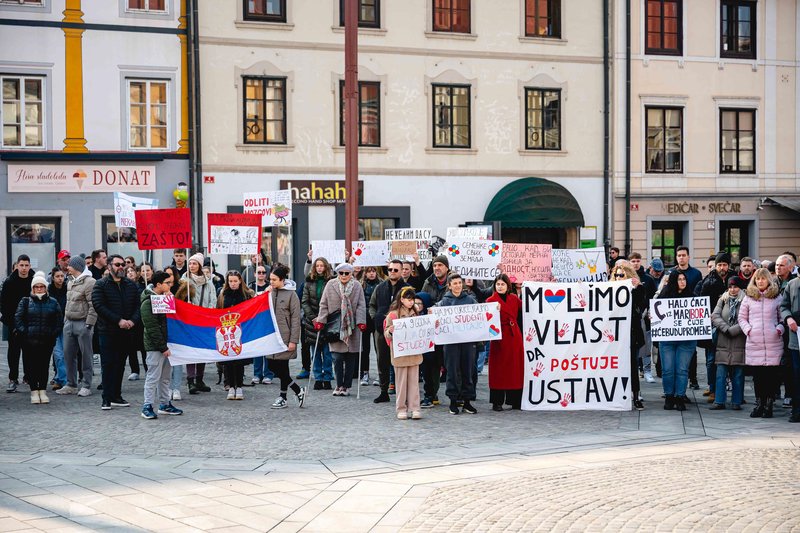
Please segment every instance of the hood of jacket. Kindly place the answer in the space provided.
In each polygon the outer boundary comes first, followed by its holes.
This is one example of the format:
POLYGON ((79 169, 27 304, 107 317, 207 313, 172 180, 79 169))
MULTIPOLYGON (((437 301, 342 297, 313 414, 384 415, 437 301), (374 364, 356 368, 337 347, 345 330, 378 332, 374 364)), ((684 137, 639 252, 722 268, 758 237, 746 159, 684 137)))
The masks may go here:
POLYGON ((295 293, 297 289, 297 285, 295 281, 290 279, 286 279, 284 282, 284 287, 280 290, 284 290, 295 291, 295 293))
POLYGON ((141 294, 140 298, 140 302, 144 303, 143 302, 148 299, 153 295, 156 295, 155 290, 154 292, 152 284, 149 284, 144 290, 141 294))

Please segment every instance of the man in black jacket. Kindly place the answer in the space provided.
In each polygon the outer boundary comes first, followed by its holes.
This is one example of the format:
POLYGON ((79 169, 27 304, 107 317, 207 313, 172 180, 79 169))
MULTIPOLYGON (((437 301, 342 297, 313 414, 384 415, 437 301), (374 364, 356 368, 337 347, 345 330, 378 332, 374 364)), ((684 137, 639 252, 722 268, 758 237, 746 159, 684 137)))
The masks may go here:
POLYGON ((374 403, 390 402, 388 393, 390 377, 391 358, 390 350, 383 333, 383 325, 390 306, 398 291, 409 284, 402 279, 402 264, 401 260, 393 259, 387 267, 388 278, 375 288, 369 303, 369 315, 373 318, 375 326, 375 333, 377 337, 377 362, 381 392, 378 397, 374 399, 374 403))
POLYGON ((124 275, 124 259, 119 255, 115 254, 109 257, 109 274, 96 282, 92 292, 92 304, 98 316, 97 327, 99 333, 103 394, 102 409, 109 410, 112 406, 125 407, 131 405, 121 397, 121 386, 125 366, 126 352, 133 342, 133 329, 140 320, 140 294, 138 286, 124 275))
POLYGON ((16 269, 4 280, 0 294, 0 320, 8 329, 8 350, 7 357, 9 369, 9 381, 6 392, 11 393, 16 392, 19 381, 19 364, 21 349, 21 339, 14 332, 14 317, 20 301, 31 294, 31 285, 32 277, 30 273, 31 264, 29 256, 23 254, 17 258, 16 269))
MULTIPOLYGON (((695 295, 709 297, 709 313, 714 310, 720 297, 726 292, 730 273, 731 254, 721 251, 714 258, 714 268, 695 288, 695 295)), ((706 363, 708 383, 708 388, 703 394, 708 397, 708 402, 712 403, 715 396, 716 370, 715 357, 717 332, 714 331, 711 341, 701 341, 706 353, 706 363)))

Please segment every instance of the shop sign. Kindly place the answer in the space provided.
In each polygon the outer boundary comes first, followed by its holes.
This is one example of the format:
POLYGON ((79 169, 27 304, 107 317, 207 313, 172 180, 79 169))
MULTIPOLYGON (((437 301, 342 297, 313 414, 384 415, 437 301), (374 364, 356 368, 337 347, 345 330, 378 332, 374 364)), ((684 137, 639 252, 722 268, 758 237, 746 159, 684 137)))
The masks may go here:
POLYGON ((706 204, 687 202, 673 202, 662 204, 662 208, 669 214, 697 214, 701 212, 706 212, 714 214, 719 213, 741 213, 741 202, 710 202, 706 204))
MULTIPOLYGON (((290 190, 292 194, 292 203, 296 205, 323 205, 346 204, 346 190, 345 181, 309 180, 280 180, 279 188, 283 190, 290 190)), ((358 205, 363 205, 363 181, 358 180, 358 205)))
POLYGON ((116 192, 156 192, 156 181, 155 166, 149 165, 72 164, 54 165, 22 165, 10 164, 8 168, 8 193, 93 193, 116 192))

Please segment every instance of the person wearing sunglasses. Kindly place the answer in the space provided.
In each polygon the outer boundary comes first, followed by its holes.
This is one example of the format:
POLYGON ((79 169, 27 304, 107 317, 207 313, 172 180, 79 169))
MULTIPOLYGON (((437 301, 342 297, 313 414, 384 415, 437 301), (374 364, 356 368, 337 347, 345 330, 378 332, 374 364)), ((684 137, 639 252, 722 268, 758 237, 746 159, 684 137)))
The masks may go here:
MULTIPOLYGON (((269 368, 266 360, 264 356, 253 358, 253 377, 251 381, 252 385, 261 384, 271 384, 274 377, 273 373, 269 368)), ((264 264, 259 264, 256 269, 256 279, 249 284, 249 289, 257 296, 267 291, 270 286, 269 279, 267 276, 267 268, 264 264)))
POLYGON ((364 297, 363 289, 359 283, 353 280, 353 266, 347 262, 336 266, 336 278, 329 281, 325 287, 320 302, 319 313, 314 322, 315 329, 320 330, 324 327, 329 316, 336 311, 340 311, 340 324, 339 341, 331 342, 330 347, 333 356, 337 385, 334 396, 349 396, 361 342, 361 335, 366 329, 366 303, 364 297))
POLYGON ((631 280, 633 286, 631 303, 632 307, 631 314, 630 357, 630 370, 633 407, 637 410, 643 410, 644 406, 640 396, 640 385, 638 367, 638 354, 645 341, 644 331, 642 325, 643 314, 647 311, 647 297, 645 287, 630 262, 626 260, 619 260, 612 270, 612 281, 617 282, 631 280))

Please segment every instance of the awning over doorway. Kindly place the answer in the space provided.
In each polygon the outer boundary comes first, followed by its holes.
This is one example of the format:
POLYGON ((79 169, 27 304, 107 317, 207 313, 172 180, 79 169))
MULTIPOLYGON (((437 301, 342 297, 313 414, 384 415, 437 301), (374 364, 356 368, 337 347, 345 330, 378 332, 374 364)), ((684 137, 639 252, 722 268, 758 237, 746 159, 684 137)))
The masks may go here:
POLYGON ((768 197, 765 202, 773 202, 798 213, 800 213, 800 197, 768 197))
POLYGON ((514 181, 503 188, 494 196, 484 215, 484 221, 500 221, 505 228, 563 228, 584 226, 584 217, 576 200, 568 190, 560 184, 541 178, 529 177, 514 181))

